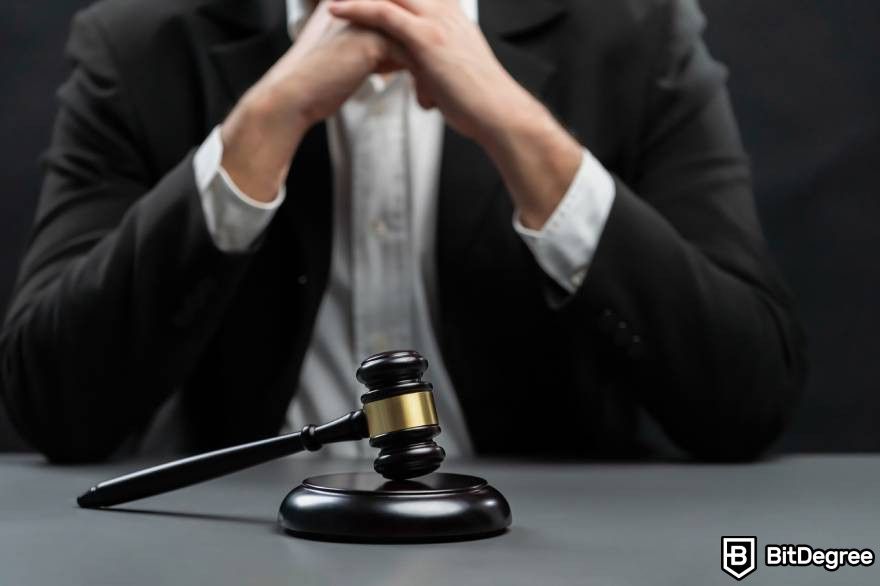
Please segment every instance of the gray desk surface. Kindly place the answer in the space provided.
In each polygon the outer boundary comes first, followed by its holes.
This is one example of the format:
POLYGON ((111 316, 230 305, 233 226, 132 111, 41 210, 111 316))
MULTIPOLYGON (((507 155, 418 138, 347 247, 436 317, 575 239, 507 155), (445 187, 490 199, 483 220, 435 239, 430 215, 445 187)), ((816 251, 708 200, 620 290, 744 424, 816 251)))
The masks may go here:
MULTIPOLYGON (((33 456, 2 456, 0 464, 0 586, 65 584, 104 585, 210 584, 215 585, 416 585, 449 584, 482 585, 534 584, 659 585, 728 585, 737 583, 720 571, 720 538, 724 535, 756 535, 762 543, 806 543, 819 547, 869 547, 880 554, 880 457, 799 457, 743 466, 592 464, 450 463, 443 469, 483 475, 506 494, 514 512, 514 525, 506 535, 482 541, 427 545, 354 545, 307 541, 280 534, 274 525, 277 508, 285 492, 307 475, 369 468, 369 462, 329 462, 307 456, 297 456, 184 490, 134 503, 119 511, 78 510, 73 498, 94 482, 133 469, 132 464, 85 468, 53 468, 33 456)), ((820 568, 763 568, 761 551, 758 569, 743 584, 880 584, 880 561, 871 567, 845 567, 832 574, 820 568)))

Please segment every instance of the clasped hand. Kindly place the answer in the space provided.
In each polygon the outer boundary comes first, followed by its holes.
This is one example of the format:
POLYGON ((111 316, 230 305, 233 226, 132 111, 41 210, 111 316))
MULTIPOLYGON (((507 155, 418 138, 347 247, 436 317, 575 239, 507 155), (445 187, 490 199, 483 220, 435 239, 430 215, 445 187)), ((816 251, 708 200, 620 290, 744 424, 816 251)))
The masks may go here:
POLYGON ((537 100, 519 85, 500 64, 479 28, 464 14, 457 0, 325 0, 320 2, 293 46, 245 96, 223 125, 224 167, 239 187, 256 200, 269 201, 275 197, 298 145, 308 128, 335 113, 370 74, 408 70, 414 78, 419 102, 425 108, 437 107, 451 127, 480 144, 495 161, 527 223, 539 228, 554 209, 580 164, 581 149, 537 100))
POLYGON ((391 59, 409 70, 415 80, 419 103, 426 108, 437 107, 443 114, 448 124, 462 134, 481 142, 488 139, 508 113, 530 105, 530 97, 498 62, 481 31, 464 13, 458 0, 331 0, 328 5, 331 14, 361 27, 381 32, 389 39, 389 52, 391 59))

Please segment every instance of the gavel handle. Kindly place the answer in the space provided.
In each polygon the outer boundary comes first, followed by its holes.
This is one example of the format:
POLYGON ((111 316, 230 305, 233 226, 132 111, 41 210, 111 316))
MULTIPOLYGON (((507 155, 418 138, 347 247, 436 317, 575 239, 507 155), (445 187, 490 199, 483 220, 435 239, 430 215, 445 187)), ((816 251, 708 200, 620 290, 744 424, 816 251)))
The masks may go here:
POLYGON ((358 410, 329 423, 320 426, 308 425, 302 431, 194 456, 156 466, 102 482, 91 488, 76 500, 81 508, 96 508, 112 506, 168 492, 245 469, 268 461, 307 450, 316 451, 326 444, 368 438, 366 418, 362 410, 358 410))

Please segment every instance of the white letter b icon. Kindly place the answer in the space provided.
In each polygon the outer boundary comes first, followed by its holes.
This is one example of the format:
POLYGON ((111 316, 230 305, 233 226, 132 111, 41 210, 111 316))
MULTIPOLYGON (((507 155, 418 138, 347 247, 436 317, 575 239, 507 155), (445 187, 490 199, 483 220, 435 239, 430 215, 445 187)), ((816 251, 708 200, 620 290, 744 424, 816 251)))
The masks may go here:
POLYGON ((748 564, 748 548, 743 545, 732 545, 728 557, 728 563, 733 566, 743 566, 748 564))
POLYGON ((722 562, 721 566, 723 571, 737 580, 741 580, 756 570, 756 549, 757 539, 754 537, 722 537, 722 562))

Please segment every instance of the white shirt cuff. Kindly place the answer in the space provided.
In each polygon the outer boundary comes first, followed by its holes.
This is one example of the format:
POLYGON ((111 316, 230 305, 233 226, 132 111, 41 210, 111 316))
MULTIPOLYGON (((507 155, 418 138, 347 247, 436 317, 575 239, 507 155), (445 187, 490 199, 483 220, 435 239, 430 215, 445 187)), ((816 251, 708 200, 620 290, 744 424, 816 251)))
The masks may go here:
POLYGON ((542 270, 569 293, 574 293, 582 284, 594 255, 609 215, 615 196, 615 184, 610 174, 588 150, 584 149, 582 164, 568 190, 549 219, 541 230, 532 230, 522 225, 517 211, 514 215, 513 224, 516 231, 528 246, 542 270))
POLYGON ((249 249, 267 227, 286 197, 286 188, 282 185, 276 198, 269 203, 259 202, 249 197, 240 190, 221 165, 224 147, 219 125, 212 132, 195 154, 193 165, 197 185, 208 230, 216 246, 224 252, 243 252, 249 249))

